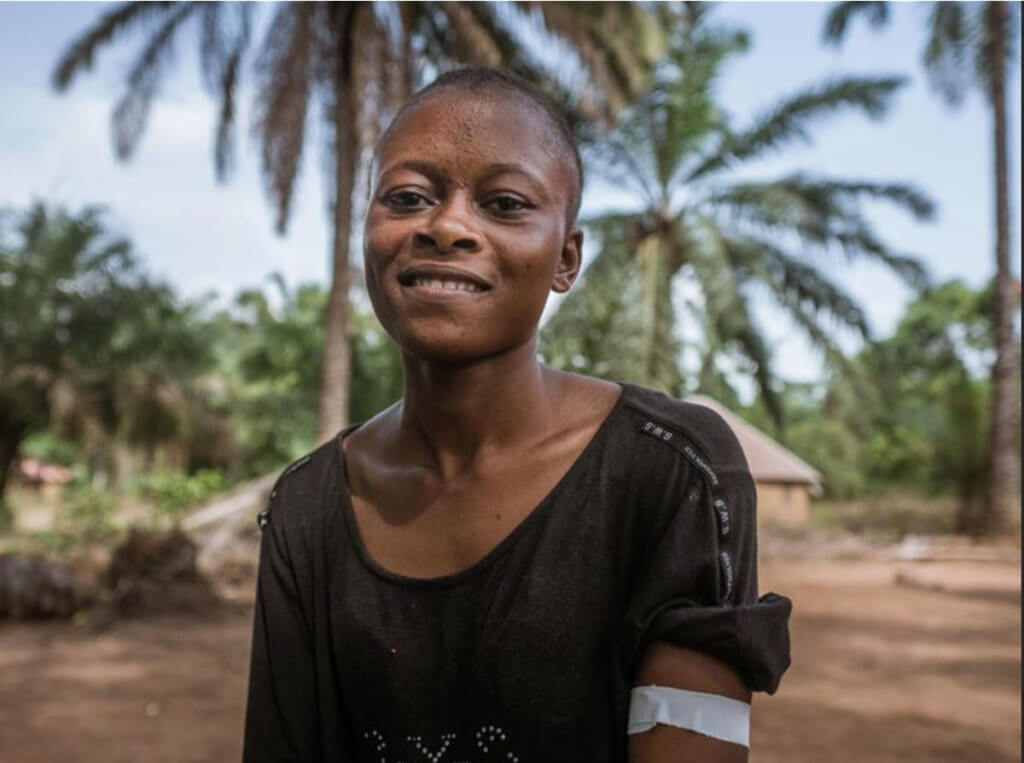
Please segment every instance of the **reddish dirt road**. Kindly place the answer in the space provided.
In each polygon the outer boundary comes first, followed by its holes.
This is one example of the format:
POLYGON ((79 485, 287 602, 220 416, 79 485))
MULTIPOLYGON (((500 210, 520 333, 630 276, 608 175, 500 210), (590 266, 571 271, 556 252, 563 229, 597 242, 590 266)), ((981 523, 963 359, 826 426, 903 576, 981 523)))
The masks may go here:
MULTIPOLYGON (((1020 571, 1019 562, 776 561, 762 565, 762 589, 784 592, 795 600, 792 634, 794 663, 777 696, 755 700, 752 762, 791 763, 795 761, 997 763, 1020 760, 1020 571)), ((5 763, 223 763, 239 760, 251 614, 247 607, 238 604, 202 622, 180 616, 116 624, 96 634, 89 625, 0 625, 0 762, 5 763)))

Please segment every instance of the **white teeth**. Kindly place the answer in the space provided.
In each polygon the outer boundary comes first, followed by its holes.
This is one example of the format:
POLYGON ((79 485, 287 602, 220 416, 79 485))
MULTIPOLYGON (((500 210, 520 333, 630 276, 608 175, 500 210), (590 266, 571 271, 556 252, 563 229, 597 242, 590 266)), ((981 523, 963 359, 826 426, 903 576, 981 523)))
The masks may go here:
POLYGON ((474 283, 466 281, 444 280, 428 277, 417 277, 412 280, 412 286, 420 286, 435 289, 454 291, 479 292, 483 290, 481 287, 474 283))

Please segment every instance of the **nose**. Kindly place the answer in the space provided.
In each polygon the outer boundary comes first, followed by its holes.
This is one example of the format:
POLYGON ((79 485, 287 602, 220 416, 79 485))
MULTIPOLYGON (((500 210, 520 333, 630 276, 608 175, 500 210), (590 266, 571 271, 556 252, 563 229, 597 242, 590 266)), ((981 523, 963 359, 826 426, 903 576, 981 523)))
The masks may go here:
POLYGON ((481 242, 479 234, 475 228, 473 211, 470 204, 455 194, 453 197, 436 207, 432 215, 424 221, 424 226, 415 233, 415 242, 418 247, 434 248, 441 253, 447 253, 457 250, 469 253, 479 250, 481 242))

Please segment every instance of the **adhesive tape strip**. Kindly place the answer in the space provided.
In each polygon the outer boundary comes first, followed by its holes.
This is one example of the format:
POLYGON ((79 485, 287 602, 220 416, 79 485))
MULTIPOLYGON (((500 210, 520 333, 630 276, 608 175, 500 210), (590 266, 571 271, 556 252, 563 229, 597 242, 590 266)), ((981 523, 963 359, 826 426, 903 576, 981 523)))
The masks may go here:
POLYGON ((659 723, 692 731, 728 742, 749 747, 750 707, 748 703, 714 694, 656 686, 643 686, 632 688, 627 732, 631 734, 641 733, 649 730, 659 723))

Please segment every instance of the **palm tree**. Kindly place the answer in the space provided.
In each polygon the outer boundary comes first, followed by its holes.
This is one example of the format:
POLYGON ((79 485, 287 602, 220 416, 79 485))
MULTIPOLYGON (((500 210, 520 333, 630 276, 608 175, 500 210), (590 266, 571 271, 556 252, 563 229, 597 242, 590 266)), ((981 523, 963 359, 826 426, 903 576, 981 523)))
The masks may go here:
MULTIPOLYGON (((989 436, 989 491, 977 514, 961 518, 961 530, 973 534, 998 531, 1010 525, 1020 505, 1019 398, 1019 351, 1014 327, 1019 292, 1010 267, 1007 109, 1006 105, 1007 71, 1014 61, 1019 27, 1020 3, 995 1, 982 3, 936 2, 929 4, 928 39, 923 52, 923 64, 933 86, 951 107, 960 104, 969 89, 976 86, 984 93, 992 113, 995 198, 995 294, 992 317, 996 356, 991 370, 991 404, 989 436)), ((825 23, 825 41, 837 45, 843 38, 853 17, 864 14, 875 29, 887 23, 890 9, 885 2, 840 2, 831 9, 825 23)))
POLYGON ((183 440, 196 418, 189 416, 190 382, 211 359, 188 306, 180 306, 169 288, 146 278, 129 241, 109 235, 98 209, 87 209, 75 215, 36 204, 23 215, 6 214, 0 223, 0 302, 4 307, 0 322, 0 498, 10 465, 27 435, 49 426, 75 441, 97 474, 108 474, 113 446, 131 445, 149 448, 183 440))
MULTIPOLYGON (((263 173, 280 233, 286 230, 309 123, 317 116, 326 122, 324 154, 328 158, 333 240, 332 265, 319 410, 320 440, 325 440, 346 424, 350 403, 351 358, 349 300, 351 275, 349 246, 354 183, 361 150, 373 140, 383 116, 409 95, 424 72, 461 63, 506 66, 553 86, 555 79, 524 44, 517 28, 528 11, 543 32, 577 55, 593 83, 577 106, 611 116, 641 81, 654 32, 643 5, 631 3, 524 3, 508 4, 441 2, 383 4, 352 2, 288 2, 277 5, 256 59, 255 129, 260 141, 263 173)), ((113 112, 114 145, 119 158, 128 158, 137 145, 180 29, 190 20, 198 22, 201 69, 220 103, 214 157, 218 178, 230 172, 235 104, 244 55, 250 43, 252 7, 249 3, 126 2, 111 9, 69 46, 53 74, 55 86, 62 91, 113 39, 136 30, 147 30, 147 41, 128 75, 126 93, 113 112)))
POLYGON ((836 112, 857 111, 881 118, 903 81, 898 78, 843 78, 812 86, 783 100, 743 129, 734 130, 714 101, 714 83, 723 61, 747 48, 746 34, 710 24, 704 7, 695 7, 687 30, 677 38, 671 55, 656 68, 653 86, 627 111, 597 158, 618 187, 633 190, 644 203, 640 210, 610 212, 588 220, 601 248, 580 283, 545 327, 545 354, 552 364, 645 383, 679 395, 683 391, 673 295, 683 295, 703 334, 701 379, 706 384, 724 379, 719 364, 726 354, 754 377, 766 404, 777 418, 781 416, 767 343, 750 309, 755 294, 768 294, 830 359, 842 358, 825 320, 869 336, 867 319, 857 302, 823 272, 828 254, 879 261, 913 284, 924 282, 924 268, 913 258, 892 252, 875 233, 858 208, 862 197, 890 201, 923 220, 933 213, 931 201, 907 185, 823 177, 800 172, 769 181, 732 179, 741 166, 798 139, 807 139, 811 126, 836 112))

